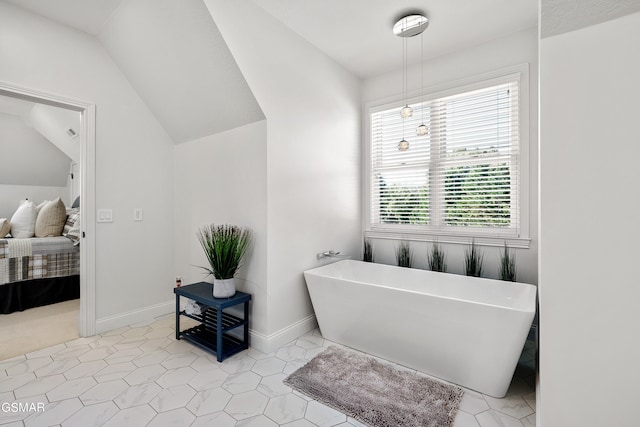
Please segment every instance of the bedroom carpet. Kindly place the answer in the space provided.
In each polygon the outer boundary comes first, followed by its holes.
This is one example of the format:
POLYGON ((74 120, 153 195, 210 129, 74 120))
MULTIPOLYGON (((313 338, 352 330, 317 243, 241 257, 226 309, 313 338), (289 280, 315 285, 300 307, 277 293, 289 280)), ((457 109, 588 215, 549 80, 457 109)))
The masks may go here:
POLYGON ((2 343, 0 347, 0 361, 19 355, 27 353, 78 338, 79 337, 78 320, 80 300, 76 299, 14 313, 0 315, 0 339, 2 343))
POLYGON ((432 379, 415 372, 404 370, 382 363, 370 356, 340 347, 331 346, 284 380, 285 384, 370 426, 381 427, 401 426, 410 427, 452 427, 463 393, 460 387, 432 379))

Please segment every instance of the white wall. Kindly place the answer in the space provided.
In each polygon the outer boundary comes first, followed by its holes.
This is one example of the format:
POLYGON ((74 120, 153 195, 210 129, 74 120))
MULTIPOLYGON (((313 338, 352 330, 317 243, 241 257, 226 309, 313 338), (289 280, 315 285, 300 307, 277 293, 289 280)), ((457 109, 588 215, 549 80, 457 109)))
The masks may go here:
POLYGON ((541 102, 540 176, 540 380, 537 399, 539 406, 537 421, 539 426, 613 426, 628 427, 638 425, 637 402, 637 385, 640 381, 640 371, 636 368, 640 355, 638 308, 640 293, 637 268, 639 252, 640 229, 637 224, 640 195, 637 186, 640 181, 640 140, 638 136, 638 100, 640 96, 640 59, 637 42, 640 38, 640 14, 636 13, 619 19, 541 40, 540 72, 541 102))
MULTIPOLYGON (((537 267, 537 253, 538 249, 537 234, 537 141, 538 137, 537 124, 537 89, 538 36, 536 28, 532 28, 458 52, 446 55, 424 63, 424 83, 427 93, 430 88, 525 63, 529 63, 529 180, 528 191, 529 234, 531 239, 530 249, 514 249, 517 261, 517 281, 536 284, 538 280, 537 267)), ((364 106, 368 103, 387 99, 400 95, 402 90, 402 72, 398 71, 363 81, 362 99, 364 106)), ((447 255, 448 272, 464 273, 464 255, 467 245, 455 244, 441 244, 447 255)), ((398 242, 393 240, 373 239, 376 262, 395 264, 395 248, 398 242)), ((478 247, 484 254, 486 277, 498 278, 499 259, 501 247, 478 247)), ((410 242, 414 250, 415 266, 419 268, 427 268, 427 253, 431 246, 428 242, 410 242)), ((409 67, 407 81, 408 91, 420 91, 420 75, 421 67, 417 66, 409 67)), ((367 114, 366 107, 363 107, 363 114, 367 114)))
POLYGON ((267 126, 265 120, 255 123, 179 145, 175 149, 175 232, 176 276, 181 276, 185 284, 208 280, 198 266, 208 266, 204 253, 196 237, 196 232, 200 227, 210 224, 233 224, 252 229, 253 241, 236 279, 238 289, 252 294, 250 330, 266 335, 267 313, 267 257, 266 253, 267 239, 267 163, 266 159, 267 141, 267 126))
POLYGON ((45 200, 53 200, 60 197, 66 206, 70 207, 72 202, 69 195, 69 187, 43 186, 17 185, 8 185, 0 184, 0 218, 5 218, 10 219, 17 209, 20 201, 26 199, 33 201, 36 205, 45 200))
POLYGON ((268 331, 265 340, 274 343, 289 330, 293 330, 312 317, 313 313, 302 273, 306 269, 319 265, 316 253, 331 249, 358 256, 360 243, 360 86, 358 80, 314 47, 251 2, 229 2, 221 0, 205 0, 206 4, 267 119, 267 272, 268 324, 260 329, 268 331))
POLYGON ((96 306, 99 330, 128 320, 122 314, 171 301, 174 283, 173 254, 173 143, 95 38, 14 7, 0 1, 0 81, 36 90, 96 104, 96 203, 98 208, 112 208, 115 222, 96 225, 96 306), (144 222, 133 222, 133 210, 136 206, 144 209, 144 222))

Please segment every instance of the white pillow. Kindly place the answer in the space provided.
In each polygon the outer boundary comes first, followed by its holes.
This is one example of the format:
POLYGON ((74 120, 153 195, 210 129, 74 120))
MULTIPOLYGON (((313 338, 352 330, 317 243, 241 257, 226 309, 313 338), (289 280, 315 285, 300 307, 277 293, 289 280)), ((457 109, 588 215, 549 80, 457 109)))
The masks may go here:
POLYGON ((32 201, 26 200, 22 200, 17 210, 12 217, 10 222, 11 224, 11 233, 14 238, 32 238, 35 234, 35 225, 37 217, 37 211, 36 206, 32 201))

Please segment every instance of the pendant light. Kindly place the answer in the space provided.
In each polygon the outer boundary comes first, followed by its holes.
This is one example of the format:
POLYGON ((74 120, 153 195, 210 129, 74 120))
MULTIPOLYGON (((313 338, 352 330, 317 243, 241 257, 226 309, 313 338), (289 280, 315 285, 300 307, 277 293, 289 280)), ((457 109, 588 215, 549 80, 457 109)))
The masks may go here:
POLYGON ((409 142, 405 139, 404 132, 404 120, 413 116, 413 109, 408 105, 407 98, 407 38, 421 34, 426 29, 429 23, 428 19, 424 15, 418 14, 410 14, 399 19, 393 26, 393 32, 395 35, 403 38, 403 97, 404 105, 400 111, 403 122, 403 136, 398 145, 398 150, 405 151, 409 149, 409 142))

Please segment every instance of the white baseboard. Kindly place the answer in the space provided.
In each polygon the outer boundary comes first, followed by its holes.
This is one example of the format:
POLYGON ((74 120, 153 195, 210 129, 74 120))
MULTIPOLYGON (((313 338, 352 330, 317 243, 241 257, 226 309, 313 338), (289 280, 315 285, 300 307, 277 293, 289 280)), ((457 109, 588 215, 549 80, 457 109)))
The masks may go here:
MULTIPOLYGON (((272 334, 267 335, 254 330, 250 330, 250 346, 264 353, 271 353, 286 344, 315 329, 318 325, 315 315, 312 314, 272 334)), ((171 300, 166 302, 119 314, 96 320, 96 333, 98 334, 134 324, 151 320, 157 317, 175 312, 175 300, 171 300)))
POLYGON ((272 334, 268 335, 250 329, 250 347, 254 348, 264 353, 271 353, 286 344, 313 330, 318 326, 315 315, 310 315, 305 318, 298 321, 272 334))
POLYGON ((154 319, 156 317, 171 313, 175 313, 175 299, 169 301, 119 314, 96 320, 96 333, 98 334, 137 323, 154 319))

